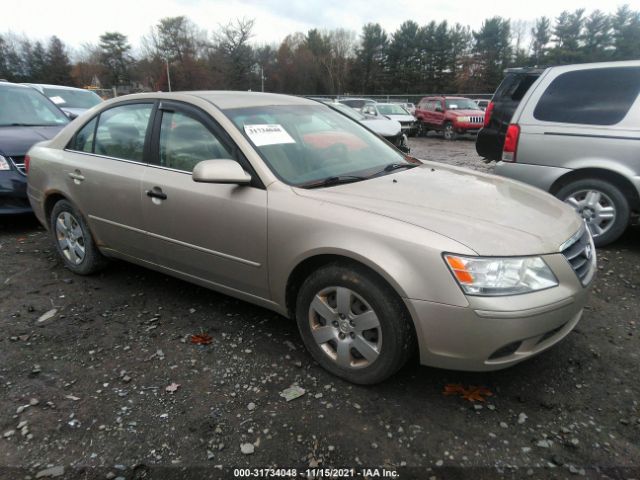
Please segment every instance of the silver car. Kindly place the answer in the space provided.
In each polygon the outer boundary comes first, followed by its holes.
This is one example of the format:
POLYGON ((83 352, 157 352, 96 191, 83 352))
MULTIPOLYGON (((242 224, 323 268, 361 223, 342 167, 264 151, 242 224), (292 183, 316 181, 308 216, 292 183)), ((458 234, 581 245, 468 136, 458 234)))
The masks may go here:
POLYGON ((271 309, 296 320, 303 340, 311 355, 330 372, 358 384, 380 382, 397 371, 418 348, 422 364, 455 369, 486 370, 504 368, 541 352, 564 338, 580 320, 597 263, 590 235, 573 209, 540 190, 505 179, 408 157, 354 121, 318 102, 284 95, 236 92, 188 92, 131 95, 107 102, 75 120, 53 140, 35 146, 29 151, 28 194, 37 217, 49 230, 66 268, 83 275, 101 269, 108 257, 124 259, 271 309))
POLYGON ((640 61, 630 61, 561 66, 547 69, 528 90, 514 113, 507 131, 502 160, 496 167, 497 174, 526 182, 548 191, 575 208, 590 228, 596 246, 603 246, 612 242, 622 235, 632 219, 640 213, 640 61))

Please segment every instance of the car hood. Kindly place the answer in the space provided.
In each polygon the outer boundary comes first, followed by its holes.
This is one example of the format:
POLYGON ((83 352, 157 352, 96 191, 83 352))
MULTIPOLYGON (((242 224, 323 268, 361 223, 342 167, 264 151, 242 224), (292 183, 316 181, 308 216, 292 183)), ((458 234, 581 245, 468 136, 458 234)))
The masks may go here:
POLYGON ((484 116, 484 111, 480 110, 473 110, 467 109, 465 110, 449 110, 449 114, 450 113, 456 116, 484 116))
POLYGON ((411 115, 390 114, 385 116, 389 117, 387 118, 401 122, 411 122, 415 121, 415 118, 411 115))
POLYGON ((429 230, 450 238, 468 247, 480 255, 497 256, 532 255, 553 253, 581 227, 581 221, 572 208, 543 191, 502 177, 475 173, 465 169, 428 162, 422 166, 369 180, 321 189, 295 189, 299 195, 388 217, 429 230))
POLYGON ((401 133, 401 126, 398 121, 385 118, 376 118, 374 119, 369 119, 361 120, 361 123, 376 133, 385 137, 395 136, 401 133))
POLYGON ((8 127, 0 127, 0 153, 9 156, 21 156, 25 155, 32 145, 41 141, 53 138, 66 125, 58 126, 45 126, 35 127, 31 126, 27 127, 18 126, 8 127))

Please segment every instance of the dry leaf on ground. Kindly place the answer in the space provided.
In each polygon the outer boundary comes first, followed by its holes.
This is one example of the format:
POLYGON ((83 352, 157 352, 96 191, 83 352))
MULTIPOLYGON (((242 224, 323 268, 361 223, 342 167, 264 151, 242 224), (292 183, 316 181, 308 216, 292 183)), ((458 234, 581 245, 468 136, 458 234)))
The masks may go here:
POLYGON ((471 402, 479 401, 481 402, 485 402, 487 397, 494 395, 488 388, 481 386, 469 386, 469 388, 464 388, 463 384, 446 384, 442 393, 446 396, 458 395, 462 398, 471 402))
POLYGON ((191 342, 192 344, 201 345, 208 345, 212 343, 212 337, 206 333, 202 333, 200 334, 192 335, 191 338, 191 342))

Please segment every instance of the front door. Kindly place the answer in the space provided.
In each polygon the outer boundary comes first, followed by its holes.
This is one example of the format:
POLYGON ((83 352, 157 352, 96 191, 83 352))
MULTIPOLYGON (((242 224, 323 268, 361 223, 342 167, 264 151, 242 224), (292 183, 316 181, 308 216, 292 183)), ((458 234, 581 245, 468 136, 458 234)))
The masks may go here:
POLYGON ((197 183, 192 180, 191 173, 196 164, 203 160, 222 159, 234 159, 243 164, 246 160, 220 126, 206 113, 194 107, 179 103, 162 101, 155 119, 151 162, 144 174, 142 183, 143 209, 150 245, 160 265, 204 282, 264 298, 269 298, 267 275, 267 191, 259 185, 238 185, 197 183))

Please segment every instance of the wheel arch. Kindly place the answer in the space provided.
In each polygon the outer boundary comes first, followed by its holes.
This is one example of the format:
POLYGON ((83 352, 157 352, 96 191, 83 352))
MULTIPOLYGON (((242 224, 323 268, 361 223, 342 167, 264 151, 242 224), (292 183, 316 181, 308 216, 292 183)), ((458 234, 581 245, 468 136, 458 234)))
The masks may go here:
POLYGON ((636 211, 640 210, 640 195, 634 185, 627 177, 620 173, 608 169, 596 168, 584 168, 573 170, 563 175, 554 181, 549 190, 551 194, 555 195, 565 186, 572 182, 580 180, 592 178, 607 181, 618 187, 628 200, 632 210, 636 211))
MULTIPOLYGON (((378 265, 368 260, 355 255, 351 255, 345 252, 328 252, 324 253, 316 253, 299 260, 298 262, 288 275, 285 290, 285 308, 287 313, 290 318, 295 318, 295 306, 297 295, 304 281, 310 274, 326 265, 333 263, 342 263, 346 265, 357 265, 366 270, 387 284, 394 293, 401 299, 407 296, 399 284, 378 265)), ((411 319, 410 312, 407 313, 411 319)))

